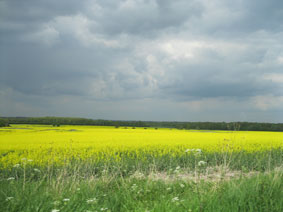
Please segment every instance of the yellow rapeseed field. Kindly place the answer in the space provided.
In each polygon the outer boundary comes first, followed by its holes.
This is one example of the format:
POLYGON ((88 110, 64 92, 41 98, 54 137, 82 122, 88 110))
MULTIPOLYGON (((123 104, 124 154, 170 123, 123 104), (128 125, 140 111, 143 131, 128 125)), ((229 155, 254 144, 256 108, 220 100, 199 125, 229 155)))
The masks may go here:
POLYGON ((82 161, 87 160, 99 161, 100 160, 121 160, 123 156, 135 157, 141 160, 146 159, 144 155, 150 155, 157 157, 168 154, 174 157, 182 156, 192 149, 200 149, 205 152, 242 151, 251 152, 268 150, 272 148, 283 148, 283 132, 257 132, 235 131, 205 131, 189 130, 142 128, 122 127, 118 128, 112 127, 82 126, 66 126, 56 127, 40 125, 13 125, 10 127, 4 128, 0 128, 0 165, 2 168, 9 167, 21 162, 21 160, 29 160, 30 164, 41 165, 52 163, 61 164, 73 159, 82 161))

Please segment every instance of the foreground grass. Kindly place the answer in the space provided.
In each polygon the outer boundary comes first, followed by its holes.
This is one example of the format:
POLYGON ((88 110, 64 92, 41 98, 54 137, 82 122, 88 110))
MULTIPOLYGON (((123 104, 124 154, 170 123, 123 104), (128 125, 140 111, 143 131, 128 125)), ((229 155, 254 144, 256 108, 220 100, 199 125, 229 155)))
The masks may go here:
POLYGON ((140 173, 125 177, 108 175, 98 177, 78 178, 71 176, 67 177, 62 174, 51 178, 47 175, 43 175, 36 179, 32 178, 26 179, 22 178, 16 179, 1 179, 0 184, 0 211, 18 212, 43 211, 74 211, 78 212, 95 211, 203 211, 283 211, 283 205, 282 201, 283 191, 283 174, 282 169, 277 169, 269 172, 241 173, 235 177, 229 178, 223 177, 218 180, 213 179, 205 179, 201 177, 207 174, 196 173, 195 178, 180 178, 181 174, 169 175, 166 177, 159 177, 158 173, 153 173, 150 175, 144 175, 140 173))
POLYGON ((192 151, 183 156, 174 157, 166 154, 162 157, 154 157, 154 155, 143 155, 147 160, 138 160, 137 158, 124 156, 122 161, 97 162, 72 160, 67 162, 62 166, 56 166, 52 163, 44 167, 34 165, 32 160, 23 157, 20 163, 8 169, 0 169, 0 211, 19 212, 41 211, 46 212, 57 212, 124 211, 231 211, 283 211, 283 204, 281 200, 283 195, 282 149, 274 149, 269 151, 248 153, 244 152, 233 152, 211 153, 192 151))

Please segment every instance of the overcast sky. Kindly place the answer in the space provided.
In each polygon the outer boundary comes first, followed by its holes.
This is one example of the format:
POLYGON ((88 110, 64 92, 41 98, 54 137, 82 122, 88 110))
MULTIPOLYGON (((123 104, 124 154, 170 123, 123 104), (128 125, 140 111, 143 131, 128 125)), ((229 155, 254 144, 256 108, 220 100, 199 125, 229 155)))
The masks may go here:
POLYGON ((202 121, 244 121, 283 122, 283 0, 123 0, 0 0, 0 116, 59 116, 82 117, 98 119, 135 120, 202 121))

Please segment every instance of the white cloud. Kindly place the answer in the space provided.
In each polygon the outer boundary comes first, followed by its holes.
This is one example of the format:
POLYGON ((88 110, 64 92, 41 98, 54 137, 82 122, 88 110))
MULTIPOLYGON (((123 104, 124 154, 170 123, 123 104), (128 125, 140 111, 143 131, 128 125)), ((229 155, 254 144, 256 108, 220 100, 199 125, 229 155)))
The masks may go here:
POLYGON ((23 38, 23 40, 30 42, 34 42, 42 44, 47 46, 51 46, 55 44, 59 41, 59 33, 54 27, 47 24, 44 24, 39 31, 25 35, 23 38))
POLYGON ((283 64, 283 56, 281 56, 277 58, 277 60, 279 64, 283 64))
POLYGON ((203 43, 199 41, 194 41, 174 40, 169 40, 160 44, 160 49, 162 50, 170 56, 172 60, 185 59, 194 59, 194 58, 196 55, 196 51, 201 48, 203 48, 205 47, 203 43))
POLYGON ((117 40, 113 39, 109 39, 102 35, 98 33, 93 32, 89 29, 94 28, 95 30, 96 23, 90 20, 85 16, 81 14, 78 14, 73 16, 56 16, 53 20, 43 24, 43 26, 38 30, 32 33, 29 33, 23 37, 23 41, 35 42, 49 46, 51 46, 62 40, 66 36, 71 36, 84 46, 89 47, 95 44, 100 44, 106 47, 116 48, 121 47, 121 43, 117 40))
POLYGON ((269 74, 266 74, 263 78, 266 80, 271 80, 272 82, 279 83, 283 83, 283 74, 277 73, 273 73, 269 74))
POLYGON ((251 98, 252 105, 253 103, 255 107, 255 108, 259 109, 263 111, 271 110, 272 109, 280 108, 281 109, 283 105, 283 96, 279 96, 268 95, 264 96, 255 96, 251 98))
POLYGON ((63 34, 65 33, 74 37, 85 46, 88 47, 92 45, 93 44, 101 44, 107 47, 119 47, 120 45, 118 41, 112 39, 108 39, 103 36, 96 33, 91 32, 90 28, 92 27, 95 28, 96 24, 95 22, 90 20, 85 16, 81 14, 77 14, 79 15, 71 16, 59 16, 54 19, 50 24, 54 25, 54 26, 57 30, 63 34))
POLYGON ((227 61, 236 62, 240 62, 248 59, 242 57, 242 55, 249 54, 251 49, 256 50, 256 47, 250 45, 244 42, 228 41, 220 41, 216 39, 211 39, 207 38, 199 39, 190 38, 186 39, 182 38, 174 38, 173 39, 174 35, 167 35, 166 37, 158 39, 151 41, 141 43, 137 48, 140 54, 147 55, 157 54, 163 54, 165 57, 163 62, 175 63, 178 62, 185 61, 188 63, 203 63, 205 59, 207 61, 205 62, 215 59, 219 60, 220 59, 227 61))
POLYGON ((139 2, 132 0, 128 0, 121 2, 119 6, 119 9, 123 9, 121 10, 126 9, 132 9, 136 8, 136 7, 139 2))

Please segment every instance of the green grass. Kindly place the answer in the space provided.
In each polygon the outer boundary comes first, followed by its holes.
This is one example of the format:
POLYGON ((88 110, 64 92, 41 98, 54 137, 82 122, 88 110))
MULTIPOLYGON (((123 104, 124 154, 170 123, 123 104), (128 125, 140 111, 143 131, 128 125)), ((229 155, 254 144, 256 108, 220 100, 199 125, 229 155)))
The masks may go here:
POLYGON ((58 210, 62 212, 127 211, 228 211, 283 211, 283 204, 282 200, 283 192, 282 149, 274 149, 270 151, 249 153, 245 152, 231 153, 224 152, 211 154, 203 152, 202 154, 188 154, 183 157, 171 157, 167 155, 161 158, 155 158, 149 155, 146 160, 140 161, 134 158, 123 157, 123 160, 118 163, 114 161, 106 163, 91 163, 91 161, 70 161, 63 166, 54 166, 54 164, 44 167, 37 167, 30 164, 26 158, 18 165, 10 169, 0 169, 0 212, 28 212, 33 211, 50 212, 58 210), (199 166, 198 161, 205 161, 206 164, 199 166))
POLYGON ((282 149, 272 151, 248 153, 244 152, 234 153, 220 153, 208 154, 204 152, 199 155, 191 154, 184 157, 175 157, 165 156, 161 159, 148 156, 148 160, 139 161, 132 158, 125 158, 119 162, 100 163, 82 162, 75 160, 68 163, 63 166, 55 166, 37 167, 29 164, 28 160, 23 160, 16 168, 0 170, 0 212, 27 212, 34 211, 51 212, 56 209, 61 212, 120 211, 223 211, 283 211, 283 204, 282 200, 283 192, 282 149), (198 162, 204 160, 206 164, 199 166, 198 162))
POLYGON ((273 149, 268 151, 256 152, 251 153, 242 151, 240 152, 233 152, 211 153, 203 152, 200 154, 196 154, 190 153, 186 155, 174 157, 168 154, 161 157, 154 157, 152 154, 144 155, 145 160, 140 160, 134 157, 130 157, 124 154, 121 161, 109 160, 107 162, 99 161, 84 160, 80 161, 75 159, 67 162, 63 165, 58 166, 52 163, 48 165, 41 167, 28 162, 28 160, 22 160, 18 167, 6 168, 0 168, 0 178, 8 178, 12 176, 20 178, 24 176, 35 178, 42 175, 34 171, 35 168, 41 170, 41 172, 51 176, 56 176, 59 169, 59 175, 63 170, 68 176, 79 175, 85 177, 94 176, 99 177, 105 174, 105 172, 110 175, 117 175, 126 177, 137 171, 147 174, 153 172, 151 171, 172 173, 177 166, 188 172, 196 170, 205 172, 207 167, 223 167, 231 169, 229 170, 234 170, 246 172, 256 171, 263 172, 272 170, 277 167, 281 166, 283 163, 283 158, 282 149, 273 149), (207 165, 200 167, 198 166, 199 161, 204 161, 207 165))
POLYGON ((110 175, 96 178, 92 177, 80 179, 74 176, 65 177, 63 173, 51 178, 45 174, 38 179, 26 179, 25 183, 22 178, 13 180, 1 179, 0 184, 1 189, 0 196, 0 211, 9 212, 51 211, 57 208, 60 212, 77 211, 75 212, 98 211, 207 211, 283 211, 283 204, 282 200, 283 192, 282 169, 263 173, 257 173, 250 176, 242 175, 231 179, 213 180, 202 180, 198 175, 195 180, 183 180, 173 176, 173 180, 159 179, 146 176, 141 178, 137 177, 114 177, 110 175))

